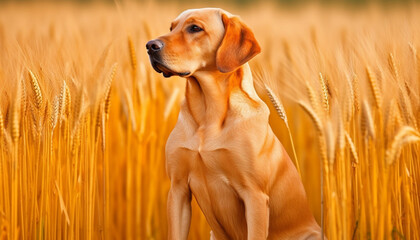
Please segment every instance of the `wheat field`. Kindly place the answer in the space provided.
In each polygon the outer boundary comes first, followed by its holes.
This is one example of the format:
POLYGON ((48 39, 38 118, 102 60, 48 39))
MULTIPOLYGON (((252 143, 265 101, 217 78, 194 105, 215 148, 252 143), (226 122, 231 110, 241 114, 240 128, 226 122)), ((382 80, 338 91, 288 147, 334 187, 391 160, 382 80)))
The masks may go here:
MULTIPOLYGON (((187 8, 209 6, 197 3, 185 4, 151 2, 93 3, 87 4, 65 3, 2 3, 0 10, 0 239, 166 239, 166 197, 170 184, 165 172, 164 155, 165 142, 177 119, 179 104, 184 94, 185 80, 177 77, 165 79, 150 67, 145 48, 146 41, 168 32, 170 21, 187 8)), ((420 5, 382 7, 374 5, 357 8, 314 5, 292 8, 263 4, 246 7, 224 4, 214 4, 242 17, 254 32, 263 52, 251 62, 257 90, 271 108, 270 125, 299 169, 313 213, 320 224, 322 216, 325 235, 330 239, 420 239, 420 135, 419 131, 420 119, 420 5), (323 200, 321 215, 321 191, 323 200)), ((209 239, 209 227, 193 199, 193 213, 189 239, 209 239)))

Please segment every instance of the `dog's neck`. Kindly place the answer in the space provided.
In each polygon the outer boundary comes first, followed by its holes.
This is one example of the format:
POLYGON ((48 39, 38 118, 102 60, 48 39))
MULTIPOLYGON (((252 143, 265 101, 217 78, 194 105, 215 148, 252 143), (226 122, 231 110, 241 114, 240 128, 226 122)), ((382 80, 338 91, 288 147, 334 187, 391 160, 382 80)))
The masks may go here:
POLYGON ((200 72, 194 74, 194 76, 187 78, 186 93, 186 100, 187 108, 196 123, 198 127, 204 127, 221 129, 226 118, 229 107, 229 100, 233 89, 242 91, 250 99, 256 102, 260 100, 254 89, 251 71, 247 63, 236 70, 230 73, 200 72))

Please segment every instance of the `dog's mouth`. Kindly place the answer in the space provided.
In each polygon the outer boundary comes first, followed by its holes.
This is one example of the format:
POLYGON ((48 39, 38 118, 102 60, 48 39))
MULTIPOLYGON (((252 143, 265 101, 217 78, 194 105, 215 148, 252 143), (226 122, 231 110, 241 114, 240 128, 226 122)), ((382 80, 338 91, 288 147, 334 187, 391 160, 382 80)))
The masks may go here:
POLYGON ((163 64, 159 61, 151 57, 150 59, 152 66, 156 72, 161 73, 162 73, 165 78, 168 78, 174 75, 177 75, 183 77, 190 75, 190 72, 176 72, 172 70, 163 64))

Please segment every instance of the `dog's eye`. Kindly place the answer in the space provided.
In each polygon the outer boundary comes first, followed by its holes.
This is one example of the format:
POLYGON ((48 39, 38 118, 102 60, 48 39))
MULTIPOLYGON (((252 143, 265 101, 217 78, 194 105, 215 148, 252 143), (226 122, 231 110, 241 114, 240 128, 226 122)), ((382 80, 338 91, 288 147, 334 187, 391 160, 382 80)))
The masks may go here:
POLYGON ((191 25, 188 29, 189 32, 192 33, 196 33, 204 30, 196 25, 191 25))

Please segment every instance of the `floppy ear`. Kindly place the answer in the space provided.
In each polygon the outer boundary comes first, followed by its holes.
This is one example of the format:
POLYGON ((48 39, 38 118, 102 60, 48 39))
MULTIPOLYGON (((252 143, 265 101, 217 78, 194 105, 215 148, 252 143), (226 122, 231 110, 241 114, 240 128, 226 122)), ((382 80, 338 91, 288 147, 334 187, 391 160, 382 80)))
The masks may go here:
POLYGON ((256 55, 261 52, 261 49, 253 34, 251 30, 240 21, 238 17, 233 17, 229 18, 226 14, 222 13, 222 19, 225 29, 225 34, 223 39, 217 51, 216 60, 216 65, 219 71, 225 73, 230 72, 234 70, 247 62, 251 59, 256 55))

